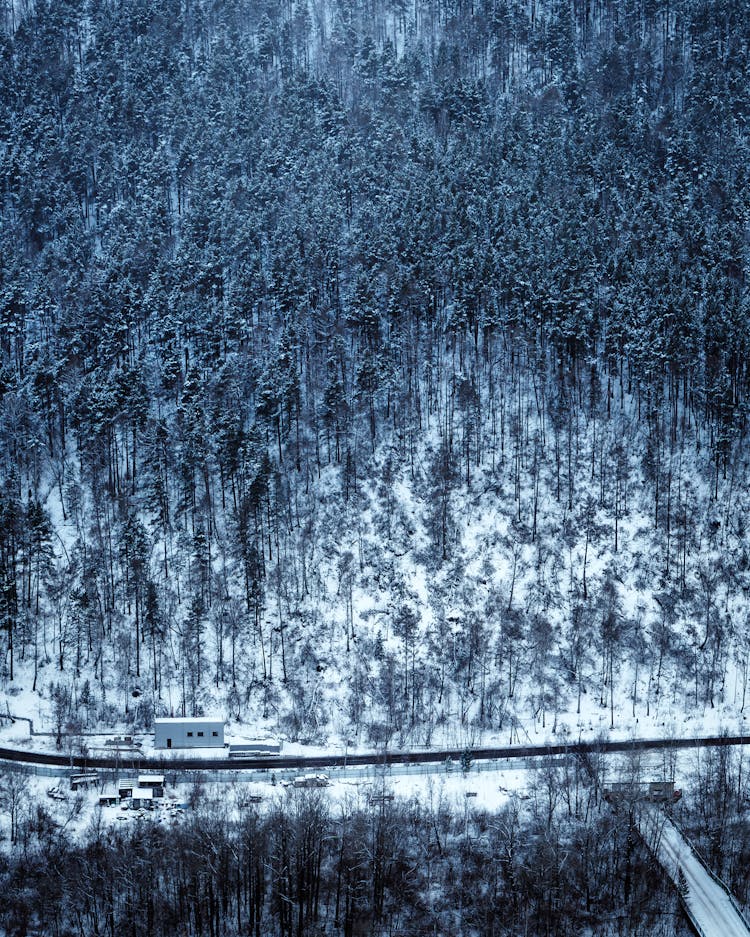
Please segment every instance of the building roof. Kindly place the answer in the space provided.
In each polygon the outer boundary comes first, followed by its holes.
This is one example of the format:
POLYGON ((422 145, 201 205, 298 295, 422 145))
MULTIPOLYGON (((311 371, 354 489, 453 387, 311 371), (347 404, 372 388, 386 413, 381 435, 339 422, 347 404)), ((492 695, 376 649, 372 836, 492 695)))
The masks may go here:
POLYGON ((133 799, 153 799, 154 791, 150 788, 135 787, 132 792, 133 799))
POLYGON ((209 723, 224 725, 225 720, 221 718, 209 717, 171 717, 169 718, 158 718, 154 719, 154 725, 161 725, 186 724, 209 723))
POLYGON ((138 780, 138 786, 143 787, 147 785, 164 785, 164 775, 139 775, 138 780))
POLYGON ((230 742, 229 747, 230 751, 236 752, 249 751, 281 751, 281 743, 268 740, 267 741, 249 742, 230 742))

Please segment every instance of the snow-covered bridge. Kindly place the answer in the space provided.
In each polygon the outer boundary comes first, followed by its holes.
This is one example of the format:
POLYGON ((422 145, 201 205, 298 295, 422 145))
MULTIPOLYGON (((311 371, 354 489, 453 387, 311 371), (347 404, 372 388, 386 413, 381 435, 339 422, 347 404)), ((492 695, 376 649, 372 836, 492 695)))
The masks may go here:
POLYGON ((731 893, 723 883, 708 869, 690 844, 675 825, 657 805, 645 804, 640 807, 638 822, 641 835, 679 891, 686 911, 697 931, 703 937, 750 937, 750 928, 731 893))

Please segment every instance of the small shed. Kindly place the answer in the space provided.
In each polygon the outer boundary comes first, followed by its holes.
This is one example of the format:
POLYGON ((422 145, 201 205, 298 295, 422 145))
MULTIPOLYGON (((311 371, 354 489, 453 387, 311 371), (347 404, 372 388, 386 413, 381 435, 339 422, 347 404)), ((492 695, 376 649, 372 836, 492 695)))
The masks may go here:
POLYGON ((119 796, 114 794, 110 794, 106 795, 99 795, 99 806, 115 806, 119 801, 119 796))
POLYGON ((132 792, 138 785, 136 779, 120 779, 117 784, 118 795, 122 798, 132 796, 132 792))
POLYGON ((132 792, 132 807, 136 809, 141 808, 151 809, 153 806, 154 794, 154 790, 150 788, 135 787, 132 792))
POLYGON ((86 790, 90 787, 94 787, 98 786, 99 780, 97 773, 87 773, 85 774, 74 774, 70 776, 70 781, 71 791, 75 791, 81 789, 86 790))
POLYGON ((162 798, 164 795, 164 775, 140 775, 138 778, 138 787, 144 789, 149 789, 153 791, 153 798, 162 798))
POLYGON ((294 788, 321 788, 329 786, 329 781, 326 775, 320 774, 315 775, 310 774, 294 779, 292 783, 294 788))
POLYGON ((224 721, 216 718, 194 717, 192 718, 166 718, 154 720, 154 745, 155 749, 192 748, 204 747, 215 748, 224 748, 224 721))

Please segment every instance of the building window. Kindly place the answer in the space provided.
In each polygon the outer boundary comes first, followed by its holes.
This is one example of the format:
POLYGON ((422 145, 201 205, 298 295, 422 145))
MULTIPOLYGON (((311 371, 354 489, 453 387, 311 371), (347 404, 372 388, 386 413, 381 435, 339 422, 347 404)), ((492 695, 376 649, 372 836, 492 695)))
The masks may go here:
POLYGON ((197 736, 199 737, 203 737, 204 735, 203 731, 198 731, 197 736))
POLYGON ((218 732, 216 731, 212 731, 212 737, 218 737, 218 732))
POLYGON ((186 736, 191 738, 193 737, 193 733, 192 731, 188 731, 186 736))

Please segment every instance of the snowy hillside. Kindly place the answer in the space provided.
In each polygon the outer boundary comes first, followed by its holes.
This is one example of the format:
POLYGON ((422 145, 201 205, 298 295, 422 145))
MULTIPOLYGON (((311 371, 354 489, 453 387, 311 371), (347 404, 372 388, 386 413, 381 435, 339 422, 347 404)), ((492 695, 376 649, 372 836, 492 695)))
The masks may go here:
POLYGON ((623 27, 615 3, 592 12, 563 4, 379 5, 369 12, 349 3, 273 6, 69 5, 6 10, 2 134, 2 368, 0 384, 2 708, 62 737, 93 730, 148 730, 154 716, 211 713, 229 718, 237 731, 367 748, 621 733, 666 734, 743 726, 748 675, 746 482, 747 192, 746 86, 739 78, 747 26, 738 9, 721 16, 687 0, 669 9, 628 8, 623 27))

